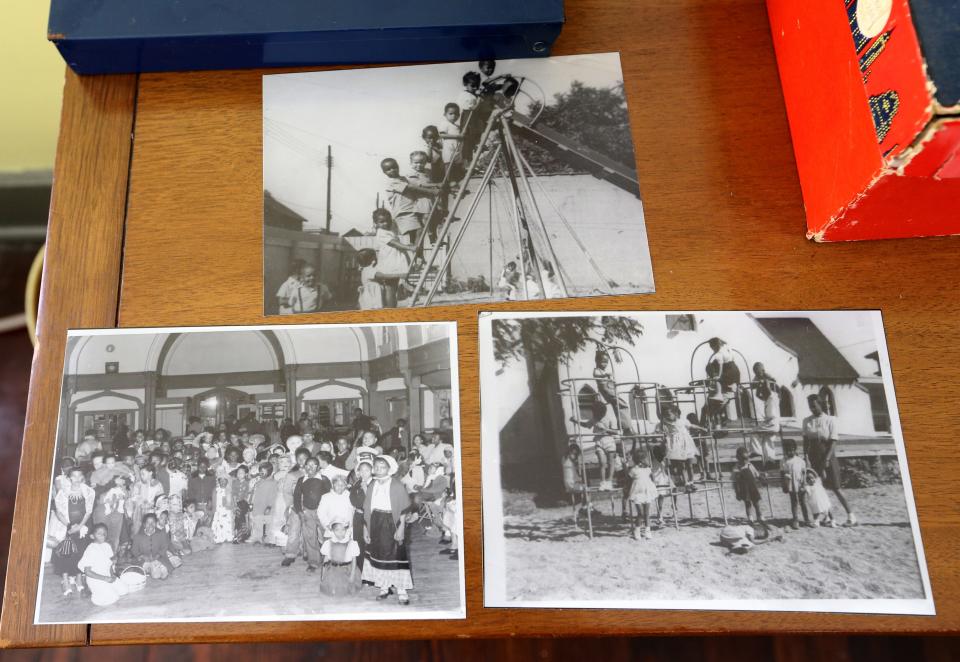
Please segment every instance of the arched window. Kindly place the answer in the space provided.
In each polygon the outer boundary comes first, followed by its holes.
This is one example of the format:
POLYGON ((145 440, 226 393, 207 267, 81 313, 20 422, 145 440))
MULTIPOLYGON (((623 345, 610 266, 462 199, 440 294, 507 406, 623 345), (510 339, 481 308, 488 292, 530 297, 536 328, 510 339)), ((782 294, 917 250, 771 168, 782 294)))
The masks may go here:
POLYGON ((822 386, 819 391, 819 395, 824 407, 825 413, 832 416, 837 416, 837 409, 834 394, 831 388, 827 386, 822 386))
POLYGON ((780 412, 780 417, 795 417, 796 415, 794 405, 793 395, 789 388, 785 386, 780 386, 779 390, 780 412))

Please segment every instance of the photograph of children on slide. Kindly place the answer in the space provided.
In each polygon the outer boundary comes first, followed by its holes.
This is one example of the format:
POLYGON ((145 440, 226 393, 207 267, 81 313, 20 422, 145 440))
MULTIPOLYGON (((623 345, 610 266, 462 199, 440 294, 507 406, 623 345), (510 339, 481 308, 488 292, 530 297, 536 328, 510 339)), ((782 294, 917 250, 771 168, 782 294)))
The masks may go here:
POLYGON ((264 312, 268 315, 651 292, 655 291, 619 54, 609 53, 536 59, 475 62, 270 75, 263 78, 264 312))
POLYGON ((464 617, 463 564, 460 555, 459 450, 455 323, 244 327, 70 331, 67 342, 61 408, 35 616, 36 623, 97 623, 229 620, 347 620, 464 617))
POLYGON ((488 313, 480 317, 485 596, 486 606, 759 609, 901 613, 934 613, 879 311, 790 311, 786 312, 488 313))

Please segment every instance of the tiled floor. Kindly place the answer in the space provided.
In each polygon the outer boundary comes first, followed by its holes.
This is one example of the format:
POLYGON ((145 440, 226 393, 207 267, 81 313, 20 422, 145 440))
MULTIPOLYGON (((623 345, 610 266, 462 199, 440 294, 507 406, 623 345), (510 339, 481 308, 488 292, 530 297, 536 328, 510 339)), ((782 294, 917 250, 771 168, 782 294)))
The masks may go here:
POLYGON ((390 618, 416 611, 455 611, 459 604, 458 563, 439 553, 438 536, 423 533, 419 527, 412 527, 410 557, 415 579, 415 588, 410 594, 410 605, 400 606, 395 598, 378 602, 375 587, 366 586, 355 595, 330 597, 320 594, 320 575, 307 573, 305 561, 300 560, 288 568, 281 568, 282 550, 255 545, 226 543, 209 550, 186 556, 181 567, 164 580, 150 580, 142 591, 126 596, 112 606, 98 607, 76 594, 62 596, 59 579, 48 565, 42 586, 44 594, 40 615, 44 621, 61 622, 119 621, 158 618, 213 617, 226 614, 236 617, 309 617, 333 613, 368 613, 377 618, 390 618), (224 573, 231 573, 237 580, 232 582, 216 581, 224 573))

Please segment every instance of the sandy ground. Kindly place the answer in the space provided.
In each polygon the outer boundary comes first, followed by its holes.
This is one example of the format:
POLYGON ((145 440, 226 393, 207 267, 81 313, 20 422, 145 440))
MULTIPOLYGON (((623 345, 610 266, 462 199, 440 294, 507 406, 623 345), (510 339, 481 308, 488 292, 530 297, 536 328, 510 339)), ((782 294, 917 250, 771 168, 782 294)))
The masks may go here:
MULTIPOLYGON (((583 527, 574 525, 571 507, 542 509, 525 516, 509 515, 504 518, 507 571, 507 596, 508 600, 773 599, 808 598, 832 599, 895 598, 923 598, 923 591, 902 487, 896 484, 844 490, 861 523, 856 527, 791 529, 789 500, 779 489, 770 488, 776 523, 783 531, 783 540, 755 547, 746 554, 730 554, 720 543, 719 494, 710 494, 714 520, 707 521, 703 494, 693 495, 694 511, 702 519, 690 520, 686 496, 679 502, 680 531, 668 521, 664 528, 654 527, 652 540, 636 541, 630 537, 630 527, 620 519, 618 502, 612 517, 610 502, 594 504, 603 512, 591 541, 583 527)), ((729 523, 743 523, 743 508, 730 491, 725 492, 729 523)), ((840 523, 846 521, 842 507, 833 509, 840 523)), ((767 495, 763 493, 765 517, 770 513, 767 495)), ((663 507, 669 519, 670 505, 663 507)))

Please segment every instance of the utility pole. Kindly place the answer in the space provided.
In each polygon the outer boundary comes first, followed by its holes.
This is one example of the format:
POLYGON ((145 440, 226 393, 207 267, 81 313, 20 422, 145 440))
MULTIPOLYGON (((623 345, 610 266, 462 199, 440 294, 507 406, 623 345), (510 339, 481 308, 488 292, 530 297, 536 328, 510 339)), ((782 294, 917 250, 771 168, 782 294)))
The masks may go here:
POLYGON ((331 206, 331 180, 333 163, 331 147, 329 144, 328 147, 326 161, 327 172, 326 187, 326 231, 329 235, 332 217, 331 206))

